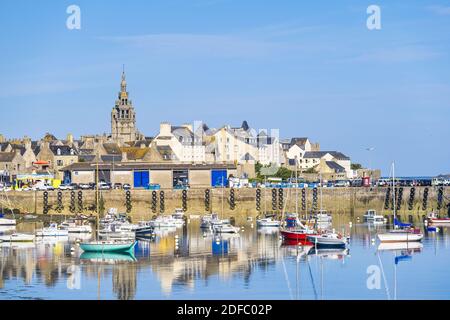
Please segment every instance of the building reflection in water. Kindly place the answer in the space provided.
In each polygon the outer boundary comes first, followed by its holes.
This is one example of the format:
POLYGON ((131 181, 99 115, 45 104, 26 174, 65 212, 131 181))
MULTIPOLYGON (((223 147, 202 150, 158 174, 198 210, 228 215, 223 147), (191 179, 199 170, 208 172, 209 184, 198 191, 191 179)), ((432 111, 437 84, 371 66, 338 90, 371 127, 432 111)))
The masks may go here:
MULTIPOLYGON (((22 278, 25 285, 37 285, 42 284, 48 287, 53 287, 61 281, 68 290, 84 289, 83 281, 95 282, 99 279, 108 281, 112 286, 112 292, 115 298, 122 300, 136 299, 137 286, 147 286, 138 280, 139 274, 153 274, 159 282, 161 293, 165 296, 171 296, 175 287, 195 292, 196 286, 207 286, 210 279, 228 282, 237 277, 243 279, 244 286, 249 287, 252 275, 256 272, 268 272, 276 267, 277 263, 285 257, 298 257, 297 247, 280 247, 280 241, 277 229, 247 229, 239 234, 216 236, 210 233, 202 233, 198 223, 193 222, 185 229, 161 231, 155 240, 139 241, 133 256, 115 255, 95 255, 82 253, 79 247, 74 242, 50 240, 33 244, 0 244, 0 288, 4 288, 6 282, 22 278)), ((353 230, 352 241, 371 245, 367 234, 374 231, 357 226, 353 230)), ((326 256, 330 258, 330 251, 326 256)))

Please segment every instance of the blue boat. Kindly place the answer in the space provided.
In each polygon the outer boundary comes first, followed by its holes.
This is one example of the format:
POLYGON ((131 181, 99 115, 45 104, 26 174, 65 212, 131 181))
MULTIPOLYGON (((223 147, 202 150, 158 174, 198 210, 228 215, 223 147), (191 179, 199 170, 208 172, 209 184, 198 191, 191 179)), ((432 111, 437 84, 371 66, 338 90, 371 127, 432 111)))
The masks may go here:
POLYGON ((136 245, 137 241, 90 241, 92 242, 81 243, 80 248, 85 252, 102 252, 131 253, 136 245))

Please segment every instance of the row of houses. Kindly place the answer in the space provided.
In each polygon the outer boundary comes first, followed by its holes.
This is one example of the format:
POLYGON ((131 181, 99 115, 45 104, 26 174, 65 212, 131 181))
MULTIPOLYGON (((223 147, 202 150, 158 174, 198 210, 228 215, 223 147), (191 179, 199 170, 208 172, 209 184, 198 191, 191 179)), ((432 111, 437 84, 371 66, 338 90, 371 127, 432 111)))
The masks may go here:
POLYGON ((213 174, 211 170, 223 170, 224 166, 239 176, 251 178, 256 175, 255 164, 277 167, 283 166, 303 172, 315 171, 345 178, 351 178, 353 174, 349 157, 337 151, 321 151, 318 143, 311 142, 308 138, 300 137, 289 139, 280 139, 279 130, 255 130, 245 121, 238 127, 225 125, 217 129, 208 127, 205 123, 199 122, 174 126, 168 122, 161 123, 158 134, 147 138, 136 127, 136 113, 128 91, 126 77, 123 71, 119 91, 111 112, 111 134, 88 135, 75 139, 70 133, 64 140, 47 133, 41 140, 33 141, 28 138, 9 140, 0 135, 0 180, 11 180, 20 176, 45 174, 60 180, 73 179, 68 173, 78 164, 87 168, 95 162, 116 168, 121 165, 129 166, 130 172, 134 172, 136 165, 170 167, 190 172, 191 168, 203 168, 213 174))
POLYGON ((76 141, 70 133, 64 141, 48 133, 38 142, 25 137, 19 140, 4 141, 0 143, 0 175, 9 179, 26 174, 48 174, 63 181, 86 182, 80 175, 73 177, 68 175, 68 171, 80 172, 97 163, 117 169, 115 175, 123 175, 124 168, 130 175, 123 179, 117 177, 118 182, 129 183, 134 181, 133 173, 135 169, 141 170, 143 166, 154 169, 161 165, 166 168, 173 167, 171 175, 176 177, 165 180, 170 182, 177 177, 177 167, 183 172, 202 168, 209 171, 209 176, 214 169, 220 170, 224 166, 236 176, 255 177, 255 164, 259 162, 263 165, 286 166, 292 170, 297 169, 301 172, 315 169, 319 172, 339 174, 344 179, 352 173, 350 158, 339 152, 333 151, 320 151, 319 144, 310 142, 309 138, 293 138, 289 140, 280 140, 276 131, 269 135, 263 130, 258 132, 248 126, 245 120, 240 127, 225 126, 218 129, 210 129, 204 124, 173 126, 167 122, 161 123, 159 133, 154 137, 145 137, 133 143, 117 143, 108 136, 83 136, 76 141))

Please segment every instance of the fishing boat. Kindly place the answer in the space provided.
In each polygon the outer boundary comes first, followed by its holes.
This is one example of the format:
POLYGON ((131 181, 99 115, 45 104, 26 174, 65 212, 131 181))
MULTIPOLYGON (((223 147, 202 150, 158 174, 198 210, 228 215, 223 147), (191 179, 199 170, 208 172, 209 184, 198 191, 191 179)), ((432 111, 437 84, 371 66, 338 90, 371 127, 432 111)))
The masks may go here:
POLYGON ((329 232, 331 233, 326 233, 318 235, 311 235, 307 236, 307 240, 315 245, 316 247, 321 248, 345 248, 348 242, 348 238, 345 237, 339 234, 334 232, 329 232))
POLYGON ((423 235, 419 229, 415 228, 410 224, 401 223, 396 216, 396 200, 395 177, 395 163, 392 163, 392 181, 393 197, 394 229, 382 234, 378 234, 378 239, 382 242, 411 242, 420 241, 423 239, 423 235))
POLYGON ((436 225, 450 225, 450 219, 449 217, 439 218, 437 214, 435 212, 431 212, 427 215, 427 219, 428 223, 436 225))
POLYGON ((35 235, 26 234, 18 233, 12 233, 14 234, 0 236, 0 242, 33 242, 35 239, 35 235))
POLYGON ((80 248, 85 252, 124 252, 122 253, 132 252, 137 242, 135 241, 119 241, 93 241, 80 244, 80 248))
POLYGON ((56 223, 51 223, 49 227, 37 230, 36 232, 36 236, 39 237, 67 237, 69 233, 67 229, 60 229, 56 223))
POLYGON ((384 216, 380 215, 377 214, 376 210, 370 209, 366 211, 366 212, 364 215, 364 219, 366 222, 378 224, 380 223, 384 223, 386 219, 385 220, 384 216))

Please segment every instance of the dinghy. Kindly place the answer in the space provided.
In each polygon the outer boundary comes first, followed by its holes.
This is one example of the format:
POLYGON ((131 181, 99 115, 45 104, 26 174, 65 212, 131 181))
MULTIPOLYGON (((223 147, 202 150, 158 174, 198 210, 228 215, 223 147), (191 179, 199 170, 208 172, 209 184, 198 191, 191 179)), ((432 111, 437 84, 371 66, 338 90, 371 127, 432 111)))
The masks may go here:
POLYGON ((80 248, 85 252, 124 252, 122 253, 132 252, 137 242, 133 240, 134 241, 93 241, 80 244, 80 248))

